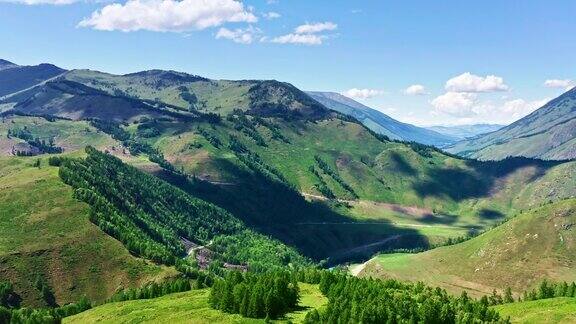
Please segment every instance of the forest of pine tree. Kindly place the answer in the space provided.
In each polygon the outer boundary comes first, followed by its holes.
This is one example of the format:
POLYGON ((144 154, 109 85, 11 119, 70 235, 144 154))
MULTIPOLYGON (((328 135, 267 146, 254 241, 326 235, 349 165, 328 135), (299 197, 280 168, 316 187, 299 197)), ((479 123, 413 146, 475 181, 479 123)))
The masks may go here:
POLYGON ((68 184, 75 188, 74 194, 76 198, 91 205, 90 220, 110 235, 118 239, 133 253, 159 263, 171 265, 186 255, 182 241, 182 237, 202 245, 211 242, 218 258, 225 262, 248 264, 251 270, 278 268, 289 265, 308 264, 308 260, 301 256, 293 249, 275 240, 249 230, 242 222, 224 210, 204 201, 193 197, 181 190, 151 175, 146 174, 133 167, 127 165, 117 158, 89 147, 85 150, 88 154, 87 159, 52 159, 51 164, 60 164, 60 177, 68 184))

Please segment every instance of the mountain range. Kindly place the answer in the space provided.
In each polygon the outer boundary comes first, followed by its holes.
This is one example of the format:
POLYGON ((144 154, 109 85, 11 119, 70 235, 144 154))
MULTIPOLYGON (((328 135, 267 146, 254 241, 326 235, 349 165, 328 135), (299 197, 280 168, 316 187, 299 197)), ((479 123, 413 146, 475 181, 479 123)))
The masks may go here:
POLYGON ((443 134, 434 130, 423 128, 400 122, 379 111, 366 106, 350 98, 334 92, 325 92, 309 91, 308 94, 314 99, 330 109, 355 118, 372 130, 380 134, 387 136, 392 139, 407 141, 411 141, 440 147, 454 143, 457 139, 456 137, 448 134, 443 134))
MULTIPOLYGON (((542 280, 576 280, 574 209, 576 161, 512 157, 478 160, 447 153, 436 147, 453 143, 454 136, 402 123, 336 93, 303 92, 289 83, 272 80, 213 80, 183 72, 155 70, 119 75, 89 70, 65 70, 49 65, 22 67, 3 62, 0 76, 0 190, 0 314, 25 312, 16 305, 53 310, 48 316, 70 316, 92 307, 84 298, 103 305, 78 315, 77 322, 115 317, 133 320, 149 308, 190 320, 241 321, 242 315, 281 317, 271 310, 284 293, 300 284, 302 297, 299 306, 284 310, 285 319, 341 318, 348 312, 330 313, 338 309, 358 309, 338 304, 372 295, 390 298, 365 303, 364 309, 400 298, 416 315, 456 307, 471 319, 497 320, 497 313, 485 302, 458 295, 464 290, 473 298, 489 294, 503 294, 507 287, 513 296, 538 288, 542 280), (356 261, 351 274, 389 280, 375 281, 338 274, 356 261), (344 287, 371 289, 375 294, 348 292, 344 287), (424 284, 408 284, 406 280, 420 281, 424 284)), ((453 145, 450 149, 511 129, 519 133, 531 127, 536 137, 571 123, 573 90, 513 125, 453 145)), ((402 312, 391 303, 383 312, 402 312)), ((455 321, 455 308, 444 314, 455 321)))

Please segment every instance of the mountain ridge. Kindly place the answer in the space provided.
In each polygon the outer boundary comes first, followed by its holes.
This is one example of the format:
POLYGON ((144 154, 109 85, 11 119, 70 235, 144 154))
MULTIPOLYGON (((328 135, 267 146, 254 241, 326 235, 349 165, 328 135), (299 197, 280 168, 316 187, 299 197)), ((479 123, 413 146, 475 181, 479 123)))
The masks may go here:
POLYGON ((334 92, 307 91, 307 94, 327 107, 333 110, 355 118, 374 131, 395 140, 412 141, 428 145, 432 145, 440 147, 453 143, 457 140, 450 136, 438 133, 438 132, 398 121, 387 115, 374 109, 364 105, 350 98, 334 92))
POLYGON ((559 96, 525 117, 497 131, 472 139, 457 143, 447 148, 448 152, 468 157, 486 160, 495 160, 502 159, 508 156, 522 156, 536 158, 558 160, 576 158, 576 87, 559 96))

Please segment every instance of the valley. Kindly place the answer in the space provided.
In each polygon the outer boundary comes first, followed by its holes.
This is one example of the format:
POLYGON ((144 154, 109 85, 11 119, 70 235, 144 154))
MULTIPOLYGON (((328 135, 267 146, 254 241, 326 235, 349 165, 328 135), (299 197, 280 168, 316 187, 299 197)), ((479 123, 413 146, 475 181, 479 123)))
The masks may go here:
MULTIPOLYGON (((425 130, 404 129, 407 133, 437 138, 423 144, 372 126, 356 113, 338 110, 325 103, 339 98, 314 92, 312 98, 292 85, 276 81, 249 81, 213 80, 180 72, 153 70, 118 76, 89 70, 61 71, 61 75, 25 82, 3 98, 0 130, 0 204, 2 212, 0 255, 0 281, 9 281, 21 307, 53 307, 63 313, 65 322, 156 321, 161 318, 183 323, 194 318, 199 322, 252 322, 238 314, 249 310, 233 309, 229 300, 215 305, 210 296, 224 279, 244 286, 265 275, 287 276, 300 283, 300 306, 285 307, 282 316, 269 310, 275 298, 246 293, 245 286, 233 291, 236 305, 255 304, 251 312, 283 321, 301 321, 321 318, 345 321, 363 318, 388 318, 387 310, 374 309, 364 312, 336 312, 337 307, 358 308, 336 301, 362 286, 375 292, 356 303, 391 302, 381 296, 405 297, 412 315, 421 319, 444 318, 436 304, 428 305, 430 312, 422 310, 417 298, 448 302, 454 315, 497 322, 518 314, 516 303, 502 306, 496 301, 484 302, 479 298, 510 288, 516 297, 545 280, 575 282, 574 238, 576 182, 576 162, 566 159, 543 160, 520 156, 478 160, 449 153, 428 144, 441 146, 453 141, 425 130), (124 290, 184 279, 192 286, 190 291, 161 289, 123 301, 112 299, 124 290), (66 304, 78 302, 86 296, 95 308, 82 312, 63 310, 66 304), (249 273, 242 279, 228 278, 235 271, 249 273), (326 285, 343 285, 352 290, 329 290, 326 285), (475 299, 455 297, 464 292, 475 299)), ((339 102, 373 117, 372 112, 347 101, 339 102)))

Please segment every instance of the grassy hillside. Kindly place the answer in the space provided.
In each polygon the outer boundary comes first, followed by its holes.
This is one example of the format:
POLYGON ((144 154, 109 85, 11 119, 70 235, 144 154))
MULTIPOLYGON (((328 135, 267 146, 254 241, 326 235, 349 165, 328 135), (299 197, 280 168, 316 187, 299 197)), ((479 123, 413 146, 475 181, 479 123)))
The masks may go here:
POLYGON ((16 103, 11 110, 21 114, 41 116, 53 116, 68 119, 79 120, 93 118, 126 122, 135 120, 142 117, 159 118, 168 118, 172 115, 176 114, 180 117, 192 117, 192 115, 183 113, 177 114, 177 111, 169 107, 128 97, 109 94, 103 91, 61 78, 22 92, 4 100, 5 103, 16 103))
POLYGON ((311 97, 330 109, 355 118, 375 132, 390 137, 388 138, 409 141, 413 141, 429 145, 433 145, 441 147, 456 142, 455 138, 451 136, 442 134, 433 130, 423 128, 400 122, 378 111, 337 93, 329 92, 307 92, 311 97))
POLYGON ((45 306, 40 293, 34 286, 39 277, 46 281, 53 291, 56 298, 56 302, 60 304, 76 301, 84 295, 95 301, 102 301, 121 287, 139 285, 148 280, 174 274, 172 270, 154 265, 140 259, 134 258, 120 243, 104 233, 88 220, 89 206, 72 198, 72 189, 63 183, 58 176, 58 169, 47 165, 44 158, 40 168, 32 166, 36 158, 0 158, 0 280, 12 281, 25 306, 45 306))
POLYGON ((66 74, 65 78, 106 92, 111 95, 119 95, 165 103, 189 110, 196 110, 202 112, 211 112, 225 115, 236 109, 245 111, 249 110, 261 115, 276 116, 280 115, 287 116, 292 115, 310 118, 320 118, 328 114, 328 110, 290 84, 271 80, 267 81, 247 80, 238 81, 220 80, 211 80, 200 77, 179 72, 154 70, 118 76, 87 70, 76 70, 66 74))
POLYGON ((503 317, 509 316, 513 324, 514 323, 576 323, 576 298, 566 298, 557 298, 507 304, 494 307, 503 317))
MULTIPOLYGON (((178 170, 197 180, 184 185, 147 161, 146 155, 130 157, 124 148, 109 151, 127 161, 165 178, 192 194, 223 208, 259 231, 277 238, 314 258, 347 259, 351 254, 365 257, 384 249, 425 247, 487 227, 528 207, 532 207, 542 202, 576 195, 576 187, 568 185, 576 176, 576 163, 561 163, 516 159, 495 163, 484 163, 460 159, 422 145, 394 142, 378 136, 360 124, 325 108, 291 85, 275 81, 233 81, 211 80, 179 72, 154 70, 119 76, 86 70, 75 70, 67 73, 60 79, 11 99, 19 100, 14 109, 35 114, 47 113, 78 119, 97 117, 117 123, 114 127, 130 138, 130 143, 122 139, 126 146, 136 143, 152 145, 178 170), (207 112, 221 114, 222 122, 218 120, 207 112)), ((63 129, 60 136, 66 138, 69 131, 63 129)))
MULTIPOLYGON (((160 321, 174 323, 264 323, 264 320, 243 318, 239 315, 227 314, 211 308, 208 304, 209 289, 205 289, 170 295, 159 298, 147 300, 140 300, 117 303, 106 304, 77 315, 64 319, 64 323, 109 323, 128 322, 151 323, 160 321)), ((299 283, 301 297, 300 304, 300 310, 286 315, 284 319, 276 322, 288 322, 301 323, 309 310, 319 308, 327 303, 327 299, 320 292, 317 285, 299 283)))
POLYGON ((7 116, 5 117, 0 117, 0 156, 7 156, 12 155, 12 148, 26 147, 27 145, 25 140, 14 136, 8 137, 8 131, 22 130, 26 129, 33 137, 38 138, 47 142, 52 139, 54 142, 55 146, 63 148, 64 152, 71 152, 83 149, 85 146, 90 145, 103 150, 111 148, 118 145, 117 141, 113 140, 110 136, 98 130, 85 121, 74 122, 66 120, 49 120, 39 117, 15 116, 7 116))
POLYGON ((477 295, 490 293, 493 289, 502 290, 506 287, 510 287, 518 293, 534 287, 545 278, 556 281, 574 281, 576 277, 576 261, 575 257, 576 243, 576 199, 568 199, 540 207, 523 213, 504 224, 464 243, 439 248, 416 254, 387 254, 381 255, 368 262, 358 274, 362 276, 390 277, 408 280, 421 280, 432 285, 437 285, 456 292, 466 289, 477 295))
POLYGON ((547 201, 576 194, 576 187, 567 185, 574 178, 575 163, 548 163, 521 159, 491 164, 457 159, 428 148, 412 147, 406 144, 377 139, 360 125, 335 118, 314 122, 290 121, 272 119, 262 122, 256 118, 236 116, 228 118, 218 125, 198 124, 158 123, 156 127, 161 130, 161 135, 147 140, 164 153, 165 157, 180 170, 212 184, 211 189, 198 190, 203 197, 224 207, 250 223, 261 227, 299 246, 313 246, 318 256, 383 241, 400 234, 400 239, 389 240, 384 246, 415 246, 463 235, 472 230, 489 226, 525 208, 547 201), (303 193, 314 205, 331 207, 322 212, 302 207, 303 212, 291 212, 291 205, 282 203, 269 187, 271 182, 253 178, 258 167, 247 165, 238 157, 247 154, 258 155, 260 164, 276 170, 290 186, 303 193), (231 135, 250 152, 240 154, 229 148, 231 135), (318 159, 327 164, 333 175, 321 169, 318 159), (327 200, 329 191, 336 197, 327 200), (270 220, 272 209, 276 214, 270 220))
POLYGON ((576 87, 548 103, 531 114, 495 132, 469 140, 460 142, 448 148, 449 152, 485 160, 498 160, 510 156, 522 156, 546 159, 576 159, 576 87))

